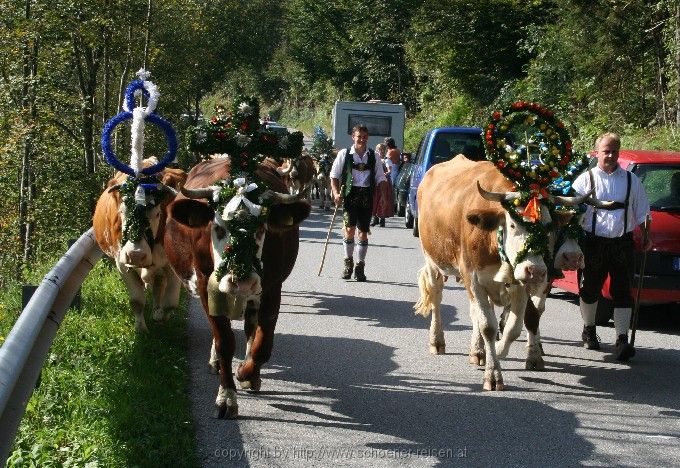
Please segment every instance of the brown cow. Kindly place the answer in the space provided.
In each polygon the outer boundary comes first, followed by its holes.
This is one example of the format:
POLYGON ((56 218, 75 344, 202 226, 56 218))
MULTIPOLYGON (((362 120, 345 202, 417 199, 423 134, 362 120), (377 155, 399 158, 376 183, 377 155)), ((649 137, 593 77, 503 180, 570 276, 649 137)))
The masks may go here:
POLYGON ((239 366, 235 376, 241 383, 241 387, 257 391, 261 385, 260 368, 271 356, 274 333, 280 307, 282 283, 292 271, 298 253, 299 223, 309 215, 311 207, 307 200, 301 200, 302 196, 285 195, 286 187, 277 169, 276 163, 268 159, 259 165, 255 175, 271 189, 258 199, 261 204, 267 196, 275 202, 269 207, 265 227, 254 234, 254 248, 260 268, 254 267, 242 281, 231 270, 220 279, 216 273, 222 261, 222 252, 229 248, 233 234, 228 231, 228 220, 237 217, 246 221, 252 212, 260 213, 261 206, 252 204, 248 207, 237 202, 238 212, 227 210, 233 197, 223 210, 219 205, 217 211, 208 204, 192 198, 216 199, 215 194, 220 192, 217 182, 230 178, 230 159, 216 159, 200 163, 190 171, 183 193, 191 198, 178 197, 168 208, 165 241, 168 258, 174 270, 191 293, 200 298, 212 330, 214 350, 211 354, 210 366, 219 370, 220 385, 216 401, 218 418, 235 418, 238 414, 236 390, 231 367, 235 345, 230 319, 245 318, 244 328, 248 342, 245 360, 239 366))
POLYGON ((297 159, 286 159, 284 163, 278 170, 279 174, 283 176, 288 192, 295 195, 305 192, 306 193, 310 192, 312 182, 316 171, 313 159, 308 154, 304 154, 297 159))
MULTIPOLYGON (((176 308, 179 300, 179 282, 167 262, 163 246, 166 217, 165 209, 177 193, 167 187, 175 189, 186 180, 186 173, 179 169, 165 168, 156 178, 160 184, 158 192, 146 194, 146 206, 139 211, 136 207, 131 214, 128 207, 122 201, 121 190, 125 190, 125 184, 129 175, 119 172, 108 182, 107 187, 99 197, 93 218, 93 225, 97 241, 102 251, 114 260, 129 293, 131 307, 135 317, 135 328, 139 333, 148 331, 144 318, 145 288, 152 288, 154 304, 153 318, 158 322, 167 318, 172 309, 176 308), (144 227, 144 233, 138 239, 124 233, 135 225, 144 227)), ((143 161, 145 168, 157 162, 152 159, 143 161)))
MULTIPOLYGON (((527 229, 513 218, 500 204, 500 200, 513 200, 519 195, 512 191, 512 183, 503 176, 490 161, 474 162, 459 154, 451 161, 433 166, 426 174, 418 189, 419 223, 420 240, 425 258, 425 265, 419 272, 420 299, 415 307, 417 313, 427 317, 432 312, 430 335, 430 350, 435 353, 444 353, 444 337, 441 325, 440 310, 443 286, 446 276, 461 278, 470 299, 470 313, 473 329, 469 361, 482 365, 485 361, 484 390, 503 390, 504 386, 498 357, 506 355, 510 345, 520 334, 525 311, 533 312, 534 316, 528 322, 527 368, 543 368, 538 331, 538 319, 543 309, 548 286, 546 265, 541 254, 530 249, 523 259, 517 257, 530 235, 527 229), (509 307, 510 314, 501 341, 496 345, 495 340, 498 327, 493 304, 509 307), (503 249, 508 260, 502 262, 499 250, 497 229, 501 225, 504 239, 503 249)), ((554 257, 554 266, 559 269, 575 269, 582 266, 583 256, 578 244, 573 239, 564 243, 554 257)), ((553 253, 554 236, 547 227, 551 221, 548 209, 541 209, 539 222, 545 231, 542 247, 553 253)), ((584 201, 587 197, 554 197, 561 205, 573 205, 584 201)))

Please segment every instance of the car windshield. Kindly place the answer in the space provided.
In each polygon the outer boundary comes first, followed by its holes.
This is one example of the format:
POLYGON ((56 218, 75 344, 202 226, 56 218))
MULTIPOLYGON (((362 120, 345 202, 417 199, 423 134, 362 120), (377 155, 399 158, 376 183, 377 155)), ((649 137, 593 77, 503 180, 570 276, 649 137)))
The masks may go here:
POLYGON ((634 172, 640 179, 648 195, 651 208, 658 211, 680 211, 680 164, 640 164, 635 168, 634 172))
POLYGON ((484 151, 480 135, 474 134, 448 133, 438 133, 433 144, 433 156, 432 163, 436 164, 447 161, 459 154, 463 154, 472 160, 479 160, 484 158, 484 151))

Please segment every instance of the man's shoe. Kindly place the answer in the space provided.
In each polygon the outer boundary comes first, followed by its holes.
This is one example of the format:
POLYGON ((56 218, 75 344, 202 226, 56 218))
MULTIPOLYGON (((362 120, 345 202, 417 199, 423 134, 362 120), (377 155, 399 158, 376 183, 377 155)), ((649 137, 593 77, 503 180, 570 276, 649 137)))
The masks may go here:
POLYGON ((627 361, 635 355, 635 347, 629 344, 627 335, 622 334, 618 336, 615 346, 615 356, 617 360, 622 361, 627 361))
POLYGON ((379 226, 381 227, 385 227, 385 218, 380 218, 379 222, 379 226))
POLYGON ((352 257, 348 257, 344 259, 344 267, 342 277, 342 279, 350 279, 352 275, 352 272, 354 268, 354 264, 353 259, 352 257))
POLYGON ((378 225, 379 222, 378 217, 374 216, 373 216, 371 220, 370 226, 373 227, 377 225, 378 225))
POLYGON ((582 333, 582 337, 583 343, 585 348, 591 350, 600 350, 600 345, 599 340, 596 333, 596 325, 586 326, 585 325, 582 333))
POLYGON ((364 273, 364 268, 365 264, 363 261, 358 261, 354 270, 354 278, 359 282, 364 282, 366 281, 366 277, 364 273))

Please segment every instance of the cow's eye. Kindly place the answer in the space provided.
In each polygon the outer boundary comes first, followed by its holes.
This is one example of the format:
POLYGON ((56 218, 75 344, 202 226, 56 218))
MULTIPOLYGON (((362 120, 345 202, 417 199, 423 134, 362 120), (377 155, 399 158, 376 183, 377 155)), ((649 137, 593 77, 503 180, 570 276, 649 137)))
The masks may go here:
POLYGON ((511 223, 510 226, 510 228, 514 230, 516 227, 514 223, 511 223))

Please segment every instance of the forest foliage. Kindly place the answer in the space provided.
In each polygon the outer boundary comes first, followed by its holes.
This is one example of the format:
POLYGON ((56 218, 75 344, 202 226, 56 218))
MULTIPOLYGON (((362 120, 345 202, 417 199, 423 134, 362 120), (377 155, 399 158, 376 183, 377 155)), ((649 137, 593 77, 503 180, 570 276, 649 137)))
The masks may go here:
MULTIPOLYGON (((482 124, 491 111, 518 99, 536 101, 555 110, 570 125, 576 141, 587 147, 597 133, 606 129, 621 132, 626 143, 655 148, 680 149, 680 3, 674 0, 375 0, 320 2, 313 0, 164 0, 0 0, 0 219, 0 282, 19 281, 36 262, 64 251, 67 240, 88 229, 98 194, 113 171, 103 161, 99 141, 104 122, 120 111, 123 91, 141 66, 149 70, 162 95, 157 112, 173 123, 182 141, 187 127, 235 94, 255 94, 274 118, 328 127, 331 105, 336 99, 357 100, 378 99, 404 103, 408 108, 407 149, 413 150, 424 127, 448 124, 482 124)), ((115 148, 120 159, 129 161, 129 131, 118 130, 115 148)), ((157 154, 165 151, 162 135, 148 130, 147 150, 157 154)), ((196 160, 183 149, 179 159, 186 169, 196 160)))

